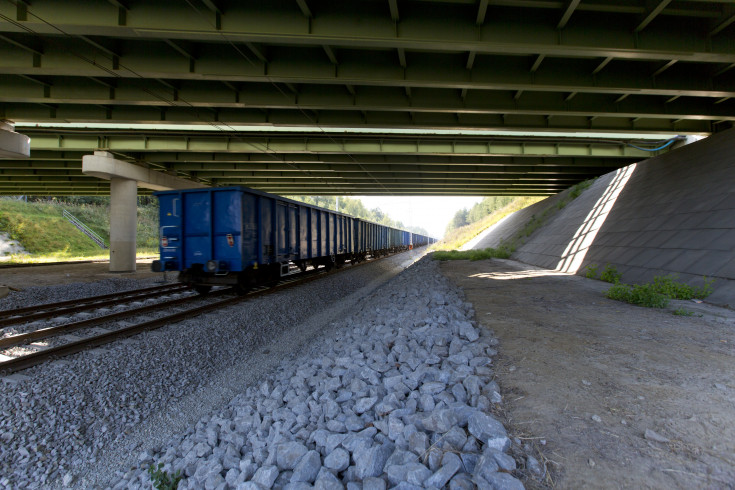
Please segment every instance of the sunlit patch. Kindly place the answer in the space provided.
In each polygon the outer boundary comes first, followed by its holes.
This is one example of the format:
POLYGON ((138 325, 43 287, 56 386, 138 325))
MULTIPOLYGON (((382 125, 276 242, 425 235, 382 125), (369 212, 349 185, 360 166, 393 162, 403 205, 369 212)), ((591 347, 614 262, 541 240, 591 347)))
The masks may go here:
POLYGON ((632 164, 617 170, 615 176, 578 229, 562 255, 556 269, 564 272, 575 273, 579 270, 590 247, 594 241, 597 234, 607 218, 621 192, 636 168, 636 164, 632 164))
POLYGON ((574 274, 554 270, 538 269, 533 270, 521 270, 517 271, 495 272, 473 274, 468 277, 473 278, 488 279, 499 280, 514 280, 550 276, 569 276, 574 274))

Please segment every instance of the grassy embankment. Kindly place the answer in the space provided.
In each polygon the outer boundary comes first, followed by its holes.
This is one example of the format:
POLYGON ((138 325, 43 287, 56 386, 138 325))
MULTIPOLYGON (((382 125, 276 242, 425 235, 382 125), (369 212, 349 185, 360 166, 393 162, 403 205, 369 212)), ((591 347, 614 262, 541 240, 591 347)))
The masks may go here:
POLYGON ((575 199, 594 182, 594 178, 579 183, 573 186, 569 194, 554 207, 548 209, 538 216, 534 215, 516 235, 506 240, 497 248, 489 248, 481 250, 474 250, 460 251, 456 250, 478 234, 499 221, 505 216, 531 205, 546 197, 519 197, 503 208, 487 216, 479 221, 457 229, 447 234, 444 239, 436 244, 433 256, 434 260, 481 260, 491 258, 509 258, 516 249, 525 242, 530 235, 547 222, 553 215, 575 199))
MULTIPOLYGON (((62 210, 66 209, 103 238, 109 245, 109 207, 105 205, 96 205, 84 204, 80 205, 37 202, 28 202, 0 199, 0 231, 9 234, 11 239, 18 241, 30 255, 16 255, 4 263, 18 263, 77 260, 104 259, 109 258, 109 251, 101 249, 89 238, 68 222, 62 215, 62 210)), ((139 206, 138 211, 137 238, 138 255, 155 255, 158 251, 158 210, 156 206, 139 206)))
MULTIPOLYGON (((489 227, 495 224, 508 215, 533 204, 545 198, 543 197, 518 197, 509 204, 502 208, 486 216, 480 220, 470 224, 453 230, 446 234, 444 238, 433 246, 433 250, 443 253, 433 255, 439 260, 446 260, 465 253, 456 250, 489 227)), ((484 256, 484 251, 475 250, 473 254, 467 254, 465 258, 478 257, 471 260, 479 260, 483 258, 490 258, 484 256)))

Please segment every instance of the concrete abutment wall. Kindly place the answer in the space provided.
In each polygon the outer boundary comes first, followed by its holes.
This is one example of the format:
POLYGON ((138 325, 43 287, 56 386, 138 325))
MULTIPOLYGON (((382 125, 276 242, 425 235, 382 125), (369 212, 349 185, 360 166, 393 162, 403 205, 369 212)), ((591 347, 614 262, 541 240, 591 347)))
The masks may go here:
MULTIPOLYGON (((626 283, 650 282, 656 275, 676 273, 681 281, 696 285, 702 285, 702 276, 716 279, 714 291, 707 301, 735 306, 735 130, 729 130, 600 177, 576 199, 555 214, 514 253, 513 258, 533 265, 570 272, 584 274, 588 265, 603 267, 608 263, 616 267, 626 283)), ((496 246, 522 229, 533 215, 540 216, 545 209, 552 208, 571 191, 567 190, 512 215, 474 247, 496 246)))

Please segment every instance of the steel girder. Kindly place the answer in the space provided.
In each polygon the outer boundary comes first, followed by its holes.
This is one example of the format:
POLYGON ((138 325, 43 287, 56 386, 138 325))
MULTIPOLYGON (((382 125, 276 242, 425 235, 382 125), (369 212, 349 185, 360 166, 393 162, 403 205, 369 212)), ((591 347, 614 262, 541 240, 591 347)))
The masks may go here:
MULTIPOLYGON (((148 134, 73 136, 54 130, 34 134, 30 161, 0 161, 6 178, 73 179, 74 188, 103 193, 105 188, 84 183, 74 159, 93 149, 108 149, 127 159, 216 184, 235 182, 285 193, 462 193, 501 193, 519 190, 513 179, 537 176, 525 191, 546 194, 555 188, 650 156, 631 147, 562 141, 497 141, 421 139, 411 134, 391 138, 254 136, 235 133, 232 125, 303 126, 318 128, 457 129, 548 131, 655 132, 666 134, 705 134, 732 126, 735 116, 735 2, 600 0, 561 2, 553 0, 425 0, 334 2, 325 0, 219 1, 130 0, 118 2, 36 0, 0 3, 0 119, 22 122, 90 122, 208 125, 215 131, 195 131, 189 136, 152 137, 148 134)), ((20 184, 11 181, 0 185, 0 193, 8 193, 20 184)))
POLYGON ((32 137, 34 151, 52 150, 57 151, 87 151, 104 150, 116 152, 170 152, 234 154, 274 154, 281 155, 300 154, 385 155, 470 156, 474 157, 495 156, 557 156, 642 159, 657 154, 635 148, 622 141, 573 139, 550 139, 515 137, 444 137, 434 136, 354 135, 346 137, 340 135, 316 134, 256 136, 242 134, 232 131, 225 135, 216 132, 208 134, 196 134, 156 132, 128 134, 118 132, 88 131, 47 133, 31 130, 25 132, 32 137))

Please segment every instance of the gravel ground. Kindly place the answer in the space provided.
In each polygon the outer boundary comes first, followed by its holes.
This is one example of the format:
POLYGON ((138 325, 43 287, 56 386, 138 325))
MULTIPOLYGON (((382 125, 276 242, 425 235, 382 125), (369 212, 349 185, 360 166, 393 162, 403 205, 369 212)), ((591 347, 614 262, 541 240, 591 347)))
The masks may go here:
POLYGON ((119 472, 114 488, 148 488, 151 483, 147 467, 162 464, 161 472, 182 474, 178 488, 239 489, 286 488, 410 489, 431 488, 525 488, 511 473, 517 468, 515 459, 507 454, 512 442, 502 424, 488 413, 503 400, 493 377, 492 360, 496 339, 474 327, 472 306, 462 301, 462 294, 444 279, 433 262, 424 259, 363 300, 362 309, 335 323, 307 348, 290 352, 260 383, 243 383, 240 393, 222 407, 209 413, 159 447, 139 453, 137 468, 119 472))
MULTIPOLYGON (((523 488, 510 474, 517 464, 506 452, 511 442, 502 425, 487 413, 501 400, 491 366, 496 340, 472 327, 472 309, 439 273, 432 261, 422 261, 382 288, 377 288, 420 254, 415 251, 346 271, 305 285, 256 299, 215 314, 208 315, 23 372, 27 379, 4 384, 0 430, 0 486, 11 488, 45 488, 50 486, 151 488, 147 468, 153 463, 163 462, 165 471, 181 470, 185 478, 180 488, 308 488, 315 481, 318 488, 382 488, 386 483, 403 488, 441 487, 462 488, 502 483, 508 488, 523 488)), ((65 287, 23 292, 40 303, 71 298, 70 293, 80 296, 110 292, 96 283, 82 286, 83 292, 65 287)))
MULTIPOLYGON (((20 381, 4 379, 0 402, 2 413, 0 427, 0 486, 16 488, 42 488, 64 478, 73 485, 88 466, 96 464, 100 455, 120 445, 141 423, 190 393, 196 393, 209 384, 212 377, 232 366, 233 362, 270 340, 282 329, 298 325, 303 319, 332 305, 343 297, 385 274, 404 258, 397 257, 355 268, 302 286, 251 300, 221 312, 186 321, 118 343, 23 371, 20 381)), ((5 309, 131 289, 154 284, 154 280, 134 281, 123 279, 112 279, 99 282, 26 289, 0 301, 0 308, 5 309)))
MULTIPOLYGON (((11 294, 0 300, 0 311, 68 300, 132 290, 160 285, 161 277, 138 280, 123 278, 112 278, 94 282, 81 282, 56 286, 31 287, 11 294)), ((176 276, 172 274, 168 274, 168 282, 172 282, 176 276)))
MULTIPOLYGON (((132 299, 123 303, 95 308, 91 308, 72 313, 59 312, 57 316, 29 321, 25 323, 20 323, 0 328, 0 338, 9 337, 53 326, 61 325, 103 316, 128 310, 134 310, 141 307, 189 296, 195 298, 199 296, 192 290, 184 290, 180 292, 163 294, 155 297, 144 299, 132 299)), ((163 312, 146 312, 140 315, 132 315, 124 320, 131 322, 136 318, 146 317, 151 319, 158 316, 162 316, 169 313, 163 312)), ((100 323, 92 329, 102 327, 109 328, 119 324, 119 319, 106 323, 100 323)), ((83 336, 87 328, 73 331, 73 335, 83 336)), ((55 339, 51 337, 47 345, 56 345, 55 339)), ((127 288, 122 290, 113 292, 124 292, 127 288)), ((23 304, 16 300, 15 302, 23 304)))

